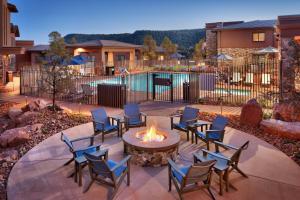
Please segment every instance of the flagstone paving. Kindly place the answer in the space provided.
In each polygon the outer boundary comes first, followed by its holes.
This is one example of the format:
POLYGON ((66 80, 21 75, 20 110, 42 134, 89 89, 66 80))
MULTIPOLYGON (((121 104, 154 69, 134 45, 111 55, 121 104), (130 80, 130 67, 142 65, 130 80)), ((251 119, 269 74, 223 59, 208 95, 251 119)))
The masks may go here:
MULTIPOLYGON (((8 182, 8 200, 61 199, 106 199, 111 194, 111 190, 104 186, 94 183, 87 193, 82 193, 83 188, 85 188, 90 180, 87 167, 84 169, 83 178, 83 186, 79 187, 71 178, 66 178, 71 172, 73 168, 73 164, 66 166, 62 166, 71 156, 67 148, 64 143, 60 141, 60 134, 58 133, 39 144, 30 151, 18 161, 11 172, 8 182)), ((236 173, 231 174, 230 181, 238 190, 230 188, 229 192, 225 192, 224 196, 220 196, 218 193, 217 175, 214 176, 214 180, 212 185, 213 191, 217 199, 229 199, 233 200, 238 199, 266 199, 279 200, 300 199, 300 167, 286 155, 269 144, 255 137, 248 134, 231 128, 226 129, 225 143, 229 143, 235 145, 239 145, 250 139, 250 147, 242 154, 240 167, 250 178, 245 178, 236 173)), ((168 192, 167 167, 159 167, 155 168, 147 167, 141 167, 132 165, 131 184, 128 188, 124 182, 116 195, 116 199, 157 199, 179 199, 174 186, 172 192, 168 192)), ((109 134, 106 138, 103 148, 109 148, 109 159, 120 160, 123 158, 123 144, 121 139, 114 134, 109 134)), ((183 133, 178 158, 178 163, 187 164, 192 163, 192 152, 196 152, 205 146, 203 143, 196 145, 186 141, 183 133)), ((93 132, 92 127, 92 123, 87 123, 67 130, 64 132, 72 138, 91 135, 93 132)), ((205 190, 200 190, 183 195, 185 199, 211 199, 205 190)), ((168 117, 149 116, 149 122, 156 123, 161 127, 166 128, 170 126, 168 117)), ((100 136, 95 140, 100 143, 100 136)))

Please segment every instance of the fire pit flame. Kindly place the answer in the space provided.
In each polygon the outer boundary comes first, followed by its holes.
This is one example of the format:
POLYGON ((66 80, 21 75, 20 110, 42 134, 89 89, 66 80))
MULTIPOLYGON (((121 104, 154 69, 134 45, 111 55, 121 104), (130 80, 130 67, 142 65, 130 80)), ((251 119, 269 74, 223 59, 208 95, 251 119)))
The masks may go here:
POLYGON ((159 134, 159 131, 155 128, 157 127, 151 126, 149 130, 148 128, 147 131, 143 132, 145 131, 137 133, 136 137, 140 139, 144 142, 160 142, 164 140, 165 138, 166 137, 162 134, 159 134))

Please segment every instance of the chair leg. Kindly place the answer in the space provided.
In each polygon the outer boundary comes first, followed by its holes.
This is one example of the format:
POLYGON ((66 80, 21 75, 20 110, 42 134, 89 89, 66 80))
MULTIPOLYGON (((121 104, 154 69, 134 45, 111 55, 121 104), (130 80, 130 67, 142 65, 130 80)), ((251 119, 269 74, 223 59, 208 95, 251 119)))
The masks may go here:
POLYGON ((102 132, 102 143, 104 143, 104 132, 102 132))
POLYGON ((209 143, 209 141, 206 142, 207 150, 210 150, 209 143))
POLYGON ((187 141, 189 141, 189 131, 185 132, 187 133, 187 141))
POLYGON ((169 165, 168 169, 169 167, 168 172, 168 178, 169 186, 169 190, 168 190, 170 193, 172 186, 171 174, 171 170, 169 165))
POLYGON ((74 158, 71 158, 70 160, 66 162, 63 166, 67 166, 68 165, 73 161, 74 161, 74 158))
POLYGON ((92 179, 88 185, 86 189, 84 189, 83 193, 87 192, 90 188, 94 181, 94 179, 92 179))
POLYGON ((111 195, 110 199, 113 200, 116 194, 117 194, 118 188, 114 188, 114 189, 111 195))
POLYGON ((209 186, 207 189, 213 200, 215 200, 215 198, 209 186))
POLYGON ((248 176, 240 169, 236 166, 233 168, 236 169, 240 174, 246 178, 248 178, 248 176))
POLYGON ((222 197, 223 193, 223 173, 224 172, 220 171, 219 176, 219 180, 220 184, 219 182, 220 191, 219 193, 222 197))
POLYGON ((130 186, 130 166, 128 165, 127 179, 127 186, 130 186))

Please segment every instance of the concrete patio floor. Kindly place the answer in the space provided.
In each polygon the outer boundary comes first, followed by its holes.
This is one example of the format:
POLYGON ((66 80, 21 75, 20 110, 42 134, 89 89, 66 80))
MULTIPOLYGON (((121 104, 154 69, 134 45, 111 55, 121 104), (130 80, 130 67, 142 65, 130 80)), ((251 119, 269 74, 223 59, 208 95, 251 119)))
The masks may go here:
MULTIPOLYGON (((111 190, 102 185, 94 183, 87 193, 82 193, 83 188, 85 188, 90 180, 87 167, 84 169, 83 178, 83 186, 79 187, 72 178, 66 178, 73 168, 73 164, 66 166, 62 166, 71 156, 65 144, 60 141, 60 134, 56 134, 36 146, 18 161, 12 170, 8 182, 8 200, 63 199, 106 199, 111 194, 111 190)), ((217 199, 244 200, 256 199, 267 200, 265 199, 280 200, 300 199, 300 167, 286 155, 269 144, 251 135, 227 127, 224 142, 236 145, 240 145, 250 139, 250 145, 248 149, 242 153, 240 167, 250 178, 245 178, 234 172, 230 177, 230 181, 238 190, 231 189, 222 196, 218 194, 219 190, 217 180, 217 175, 214 175, 212 186, 212 190, 217 199)), ((121 185, 115 199, 154 199, 158 200, 179 199, 179 198, 173 185, 172 192, 168 192, 167 167, 160 167, 156 168, 146 167, 140 167, 132 164, 131 172, 131 184, 128 188, 125 183, 121 185)), ((186 141, 184 134, 181 134, 181 140, 178 161, 178 163, 186 164, 192 162, 192 153, 204 148, 203 142, 197 145, 186 141)), ((122 140, 114 134, 106 135, 106 139, 103 147, 109 149, 109 159, 120 160, 124 157, 122 140)), ((93 132, 91 123, 87 123, 67 130, 64 132, 72 138, 91 135, 93 132)), ((205 190, 200 190, 183 195, 185 199, 196 200, 211 199, 205 190)), ((168 117, 149 116, 149 123, 156 123, 163 128, 169 128, 170 124, 168 117)), ((100 137, 98 137, 95 143, 100 142, 100 137)))

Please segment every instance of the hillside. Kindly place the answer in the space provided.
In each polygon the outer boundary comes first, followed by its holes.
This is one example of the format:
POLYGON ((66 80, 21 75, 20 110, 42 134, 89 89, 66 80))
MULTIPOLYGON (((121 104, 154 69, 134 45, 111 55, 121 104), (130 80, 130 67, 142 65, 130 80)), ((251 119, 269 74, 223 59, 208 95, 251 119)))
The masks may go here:
POLYGON ((166 36, 170 38, 172 42, 178 44, 179 48, 183 49, 187 49, 190 47, 194 47, 195 43, 197 43, 201 38, 205 37, 205 29, 190 29, 188 30, 174 30, 162 31, 140 30, 136 31, 133 33, 111 34, 69 34, 65 36, 65 41, 69 44, 71 40, 74 36, 75 37, 77 42, 83 42, 91 40, 103 39, 108 40, 114 40, 136 44, 140 44, 139 45, 143 44, 143 39, 145 35, 149 34, 153 36, 159 46, 165 36, 166 36))

